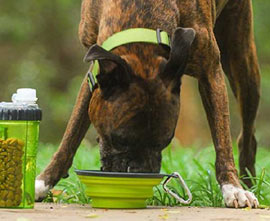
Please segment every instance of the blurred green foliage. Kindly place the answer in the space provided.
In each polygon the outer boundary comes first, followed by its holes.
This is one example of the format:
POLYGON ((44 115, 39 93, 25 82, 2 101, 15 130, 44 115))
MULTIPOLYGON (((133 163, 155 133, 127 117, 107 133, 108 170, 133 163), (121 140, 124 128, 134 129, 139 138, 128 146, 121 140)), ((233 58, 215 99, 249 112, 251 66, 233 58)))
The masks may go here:
MULTIPOLYGON (((80 19, 80 7, 81 1, 66 0, 50 1, 23 0, 17 1, 8 1, 0 0, 0 69, 1 71, 0 80, 2 84, 0 88, 0 101, 8 101, 17 88, 26 87, 36 88, 38 92, 39 103, 43 110, 44 116, 41 128, 41 140, 44 142, 58 142, 61 138, 68 120, 80 85, 88 66, 82 62, 85 50, 81 45, 79 41, 77 32, 80 19)), ((270 89, 269 85, 270 81, 269 75, 270 71, 270 0, 261 0, 254 2, 255 30, 256 40, 260 62, 262 70, 262 97, 260 111, 258 118, 257 135, 264 145, 269 145, 268 141, 270 116, 270 100, 268 96, 270 89)), ((238 119, 237 109, 235 104, 231 107, 233 120, 238 119)))
POLYGON ((80 1, 67 0, 49 1, 21 0, 20 3, 12 1, 2 1, 0 5, 0 67, 1 73, 0 78, 1 82, 5 82, 0 89, 0 100, 10 100, 11 95, 17 88, 26 87, 36 88, 38 93, 39 103, 43 110, 44 117, 41 127, 41 139, 45 142, 59 141, 60 140, 74 103, 80 83, 88 66, 82 62, 84 50, 78 39, 77 29, 80 19, 80 1))
POLYGON ((254 21, 255 37, 260 66, 261 64, 261 78, 262 76, 261 85, 262 90, 261 102, 257 120, 257 135, 258 139, 262 145, 270 147, 269 133, 270 127, 270 99, 268 96, 270 93, 270 12, 270 1, 266 0, 261 0, 259 1, 253 1, 254 9, 254 21))

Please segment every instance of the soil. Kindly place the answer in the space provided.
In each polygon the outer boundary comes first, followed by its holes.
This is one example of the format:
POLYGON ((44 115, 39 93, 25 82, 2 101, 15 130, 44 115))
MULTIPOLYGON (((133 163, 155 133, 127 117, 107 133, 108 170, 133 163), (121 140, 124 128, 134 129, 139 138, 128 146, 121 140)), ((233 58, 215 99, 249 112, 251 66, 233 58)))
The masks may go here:
POLYGON ((187 220, 191 221, 196 220, 203 221, 207 220, 214 221, 236 221, 240 220, 247 221, 245 220, 257 221, 270 221, 270 210, 264 209, 238 209, 216 208, 179 207, 148 207, 147 209, 137 210, 120 210, 94 209, 87 205, 76 205, 54 204, 37 203, 34 209, 21 210, 15 209, 0 209, 0 221, 48 221, 52 220, 69 221, 91 220, 104 221, 120 221, 124 220, 131 221, 145 221, 180 220, 187 220))

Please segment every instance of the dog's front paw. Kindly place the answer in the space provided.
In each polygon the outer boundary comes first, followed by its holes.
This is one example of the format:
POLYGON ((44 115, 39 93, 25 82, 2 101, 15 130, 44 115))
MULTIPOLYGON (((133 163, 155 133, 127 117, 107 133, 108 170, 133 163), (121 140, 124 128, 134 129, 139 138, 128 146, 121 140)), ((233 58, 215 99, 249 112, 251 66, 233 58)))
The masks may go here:
POLYGON ((38 202, 42 201, 47 195, 50 189, 49 185, 45 185, 45 181, 44 180, 40 180, 36 179, 35 182, 35 201, 38 202))
POLYGON ((226 184, 222 186, 222 192, 225 203, 226 206, 229 207, 235 208, 242 207, 248 207, 253 208, 251 207, 257 208, 259 204, 258 200, 257 199, 253 193, 234 186, 231 184, 226 184))

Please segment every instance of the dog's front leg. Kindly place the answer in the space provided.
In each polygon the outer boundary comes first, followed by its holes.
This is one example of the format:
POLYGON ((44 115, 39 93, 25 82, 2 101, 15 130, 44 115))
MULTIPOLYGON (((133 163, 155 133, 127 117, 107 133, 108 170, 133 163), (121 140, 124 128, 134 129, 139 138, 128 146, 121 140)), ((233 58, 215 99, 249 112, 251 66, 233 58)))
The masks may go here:
POLYGON ((91 96, 89 87, 86 76, 83 82, 75 104, 74 108, 58 151, 54 155, 51 160, 49 164, 41 174, 37 177, 36 182, 36 194, 35 196, 36 200, 40 200, 44 198, 51 187, 52 188, 63 177, 68 177, 68 171, 72 163, 74 155, 90 125, 90 122, 88 114, 88 109, 91 96))
POLYGON ((232 150, 232 146, 230 130, 230 118, 229 113, 227 92, 223 72, 220 61, 219 51, 214 40, 210 45, 213 47, 209 53, 204 65, 201 67, 203 71, 199 77, 199 89, 207 116, 216 152, 216 173, 217 179, 221 187, 226 206, 231 207, 257 207, 258 202, 253 193, 243 190, 240 184, 235 166, 232 150))

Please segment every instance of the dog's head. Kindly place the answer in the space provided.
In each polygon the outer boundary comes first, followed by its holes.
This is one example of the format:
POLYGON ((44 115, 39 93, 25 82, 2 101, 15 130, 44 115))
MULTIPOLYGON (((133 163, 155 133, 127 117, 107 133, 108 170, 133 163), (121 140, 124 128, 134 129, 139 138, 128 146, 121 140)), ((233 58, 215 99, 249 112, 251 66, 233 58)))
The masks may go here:
POLYGON ((89 113, 91 121, 99 134, 99 139, 102 165, 102 169, 106 171, 153 172, 159 172, 161 163, 161 152, 172 140, 178 118, 179 110, 179 101, 181 78, 184 72, 188 59, 189 49, 195 37, 195 31, 191 29, 177 28, 172 37, 170 55, 168 60, 164 58, 157 58, 159 67, 155 69, 158 73, 152 74, 156 78, 152 79, 144 79, 135 74, 134 61, 131 66, 131 61, 107 51, 96 45, 92 46, 86 56, 85 61, 91 61, 98 60, 100 69, 98 76, 97 74, 98 87, 94 92, 90 102, 89 113))

